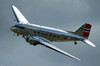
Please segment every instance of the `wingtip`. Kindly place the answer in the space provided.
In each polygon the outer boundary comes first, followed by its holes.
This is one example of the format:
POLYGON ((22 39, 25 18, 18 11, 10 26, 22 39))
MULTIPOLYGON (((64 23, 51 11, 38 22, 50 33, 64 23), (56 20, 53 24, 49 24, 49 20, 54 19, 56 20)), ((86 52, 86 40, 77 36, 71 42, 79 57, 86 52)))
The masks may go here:
POLYGON ((10 6, 13 8, 15 8, 15 6, 13 5, 10 6))
POLYGON ((96 45, 92 46, 95 47, 96 47, 96 45))
POLYGON ((14 7, 14 5, 11 5, 11 7, 14 7))
POLYGON ((82 59, 77 58, 73 58, 79 61, 82 59))
POLYGON ((81 61, 81 59, 78 59, 78 61, 81 61))
POLYGON ((78 58, 76 60, 80 61, 82 60, 78 58))

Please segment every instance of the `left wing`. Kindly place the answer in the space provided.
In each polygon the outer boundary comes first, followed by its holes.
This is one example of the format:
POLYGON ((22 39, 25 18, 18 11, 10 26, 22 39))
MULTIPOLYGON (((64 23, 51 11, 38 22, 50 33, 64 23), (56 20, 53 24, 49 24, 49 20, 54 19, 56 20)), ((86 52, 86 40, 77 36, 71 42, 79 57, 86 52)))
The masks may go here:
POLYGON ((50 40, 46 41, 48 40, 42 37, 34 36, 33 39, 39 42, 41 45, 51 49, 60 53, 67 56, 77 60, 81 60, 80 59, 74 56, 73 56, 70 54, 56 47, 52 45, 48 42, 50 40))
POLYGON ((18 23, 28 24, 29 22, 28 21, 19 10, 18 8, 13 5, 12 4, 12 9, 16 19, 18 23))

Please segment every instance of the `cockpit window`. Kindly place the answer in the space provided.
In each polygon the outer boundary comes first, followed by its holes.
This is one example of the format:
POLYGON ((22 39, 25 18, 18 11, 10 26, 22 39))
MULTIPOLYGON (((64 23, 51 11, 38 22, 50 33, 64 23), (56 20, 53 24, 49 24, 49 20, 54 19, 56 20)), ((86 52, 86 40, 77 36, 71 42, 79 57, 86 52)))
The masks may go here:
POLYGON ((21 26, 20 26, 17 25, 13 26, 21 29, 25 29, 25 28, 21 26))

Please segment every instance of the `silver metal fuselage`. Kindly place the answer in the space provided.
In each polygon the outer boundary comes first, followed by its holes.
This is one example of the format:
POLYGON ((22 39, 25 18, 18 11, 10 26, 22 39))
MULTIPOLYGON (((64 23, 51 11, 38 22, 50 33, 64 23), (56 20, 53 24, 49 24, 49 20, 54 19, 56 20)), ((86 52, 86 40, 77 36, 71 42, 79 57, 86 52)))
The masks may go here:
POLYGON ((31 36, 40 36, 43 37, 49 40, 52 41, 52 42, 55 41, 56 42, 57 41, 58 42, 59 41, 60 42, 60 41, 77 41, 79 39, 76 38, 71 36, 68 36, 69 34, 72 34, 70 32, 67 32, 68 31, 60 30, 60 29, 55 29, 56 28, 46 27, 46 26, 35 25, 35 24, 16 24, 16 25, 10 27, 10 28, 14 32, 21 35, 20 35, 27 36, 30 34, 31 36), (68 34, 68 35, 67 34, 68 34))

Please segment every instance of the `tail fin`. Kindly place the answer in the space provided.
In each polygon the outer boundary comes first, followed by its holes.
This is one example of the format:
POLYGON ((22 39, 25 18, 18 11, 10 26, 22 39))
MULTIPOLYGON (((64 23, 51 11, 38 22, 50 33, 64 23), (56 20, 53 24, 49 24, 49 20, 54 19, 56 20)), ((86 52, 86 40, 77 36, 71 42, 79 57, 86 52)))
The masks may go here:
POLYGON ((74 32, 77 34, 88 39, 90 32, 91 28, 91 24, 84 23, 86 24, 82 25, 77 31, 74 32))

